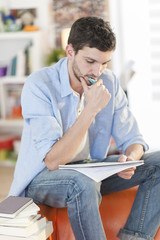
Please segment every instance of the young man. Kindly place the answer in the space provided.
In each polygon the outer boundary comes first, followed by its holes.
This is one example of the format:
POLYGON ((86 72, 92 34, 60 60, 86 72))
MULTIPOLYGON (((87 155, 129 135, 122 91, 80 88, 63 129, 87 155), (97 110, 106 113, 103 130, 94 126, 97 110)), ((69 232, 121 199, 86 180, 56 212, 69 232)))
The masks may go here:
POLYGON ((85 17, 77 20, 72 26, 66 49, 67 56, 54 65, 31 74, 25 84, 22 94, 22 105, 24 121, 21 148, 16 167, 14 180, 9 195, 24 195, 33 198, 35 202, 61 208, 67 206, 70 221, 76 240, 102 240, 106 239, 99 211, 99 206, 102 194, 123 190, 139 184, 139 189, 125 228, 120 230, 118 237, 124 240, 131 239, 143 240, 153 238, 160 224, 160 152, 144 154, 148 147, 139 131, 136 121, 127 106, 126 98, 116 77, 107 67, 116 43, 115 36, 107 22, 95 17, 85 17), (145 163, 141 166, 123 171, 101 182, 97 183, 86 176, 74 170, 59 170, 57 165, 87 159, 104 159, 104 161, 117 161, 138 160, 143 157, 145 163), (119 150, 123 151, 124 155, 106 157, 112 135, 119 150), (90 78, 96 83, 91 85, 90 78))

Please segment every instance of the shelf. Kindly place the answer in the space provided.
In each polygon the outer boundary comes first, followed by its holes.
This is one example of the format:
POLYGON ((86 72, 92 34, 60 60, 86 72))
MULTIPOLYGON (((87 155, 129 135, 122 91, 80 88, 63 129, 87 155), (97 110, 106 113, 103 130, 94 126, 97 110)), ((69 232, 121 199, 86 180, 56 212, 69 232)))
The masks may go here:
POLYGON ((43 1, 45 0, 33 0, 35 1, 31 0, 24 1, 20 0, 10 0, 10 8, 13 9, 28 9, 35 8, 39 7, 40 4, 44 4, 42 3, 46 1, 47 0, 43 1))
POLYGON ((14 119, 10 120, 6 119, 8 120, 4 119, 0 119, 0 127, 23 127, 24 123, 23 119, 14 119))
POLYGON ((42 41, 43 43, 42 31, 29 32, 25 32, 21 31, 22 32, 8 32, 0 33, 0 64, 3 66, 7 66, 10 61, 16 56, 18 52, 22 51, 28 47, 32 44, 35 47, 33 48, 34 56, 38 57, 37 58, 36 61, 33 62, 33 65, 38 65, 34 68, 33 68, 35 71, 35 68, 38 69, 40 65, 39 64, 39 62, 42 57, 41 55, 45 53, 43 52, 42 47, 42 41), (42 50, 42 54, 40 50, 40 48, 42 50), (7 47, 7 52, 6 49, 6 45, 7 47))
POLYGON ((0 84, 13 84, 11 83, 16 84, 24 84, 27 78, 27 76, 4 76, 6 77, 1 77, 0 80, 0 84))
POLYGON ((19 32, 5 32, 0 34, 0 40, 15 40, 19 39, 17 40, 24 39, 33 39, 38 37, 41 32, 42 31, 29 32, 21 31, 19 32))
POLYGON ((16 163, 9 160, 2 160, 4 161, 0 161, 0 167, 13 167, 14 168, 16 163))

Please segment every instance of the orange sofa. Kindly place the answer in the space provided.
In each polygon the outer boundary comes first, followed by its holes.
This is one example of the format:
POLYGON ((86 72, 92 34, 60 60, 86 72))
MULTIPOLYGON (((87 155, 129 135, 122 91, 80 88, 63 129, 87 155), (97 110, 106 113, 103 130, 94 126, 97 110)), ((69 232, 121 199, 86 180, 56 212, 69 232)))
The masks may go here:
MULTIPOLYGON (((118 240, 117 235, 119 231, 119 229, 124 227, 126 221, 130 211, 137 191, 137 187, 134 187, 134 188, 127 190, 115 193, 112 193, 102 197, 102 201, 100 207, 100 211, 103 223, 107 238, 107 240, 118 240)), ((46 216, 47 219, 53 222, 54 231, 52 235, 49 239, 52 240, 75 240, 70 224, 67 213, 67 209, 65 208, 60 209, 54 208, 49 207, 44 205, 39 205, 40 209, 40 212, 42 216, 46 216)), ((160 240, 160 228, 159 228, 156 235, 154 239, 156 240, 160 240)))

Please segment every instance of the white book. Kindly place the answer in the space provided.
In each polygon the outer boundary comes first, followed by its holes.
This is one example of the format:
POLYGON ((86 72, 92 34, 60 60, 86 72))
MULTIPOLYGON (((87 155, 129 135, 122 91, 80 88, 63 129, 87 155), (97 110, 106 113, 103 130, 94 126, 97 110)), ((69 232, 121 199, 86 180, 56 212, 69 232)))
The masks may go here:
POLYGON ((34 215, 24 218, 16 218, 12 219, 6 218, 0 218, 0 226, 10 226, 21 227, 25 227, 29 226, 29 225, 34 223, 35 221, 41 217, 41 215, 39 214, 35 215, 34 215))
POLYGON ((4 235, 0 235, 0 240, 45 240, 52 234, 53 230, 53 226, 51 221, 48 221, 44 226, 35 233, 34 234, 30 236, 25 238, 23 237, 12 236, 4 235))
POLYGON ((33 202, 33 199, 25 197, 9 196, 0 203, 0 217, 12 218, 16 217, 19 213, 33 202))
POLYGON ((66 169, 70 170, 70 169, 78 171, 84 174, 92 179, 97 182, 99 182, 117 173, 126 169, 142 165, 145 162, 142 160, 135 161, 117 162, 92 162, 92 160, 91 159, 91 163, 87 162, 86 163, 61 165, 59 165, 59 169, 66 169))
POLYGON ((24 50, 20 50, 17 54, 17 58, 16 71, 16 76, 24 76, 25 74, 25 63, 26 61, 25 54, 24 50))
POLYGON ((14 227, 0 226, 0 234, 5 235, 13 236, 28 237, 32 235, 38 231, 39 229, 43 228, 46 224, 46 218, 44 217, 36 221, 32 224, 26 227, 14 227))
POLYGON ((32 215, 36 215, 40 209, 37 204, 36 205, 33 201, 31 204, 24 209, 22 209, 24 210, 20 212, 17 216, 17 218, 24 218, 32 215))

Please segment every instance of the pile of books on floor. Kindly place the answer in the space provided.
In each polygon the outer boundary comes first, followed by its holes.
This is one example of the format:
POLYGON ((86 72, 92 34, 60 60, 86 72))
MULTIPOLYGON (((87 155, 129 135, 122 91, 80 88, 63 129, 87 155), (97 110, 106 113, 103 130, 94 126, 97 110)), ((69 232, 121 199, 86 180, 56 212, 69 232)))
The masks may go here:
POLYGON ((0 204, 0 240, 45 240, 52 234, 53 230, 52 222, 48 221, 38 213, 40 209, 39 208, 33 201, 31 198, 24 197, 20 197, 10 196, 3 200, 0 204))

